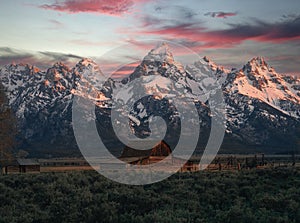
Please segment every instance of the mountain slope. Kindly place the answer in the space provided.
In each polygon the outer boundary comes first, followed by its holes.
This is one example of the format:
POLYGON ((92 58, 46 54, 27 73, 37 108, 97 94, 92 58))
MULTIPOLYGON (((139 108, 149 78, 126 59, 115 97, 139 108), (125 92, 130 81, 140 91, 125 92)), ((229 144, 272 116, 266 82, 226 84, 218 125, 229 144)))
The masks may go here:
POLYGON ((227 70, 217 65, 206 57, 189 65, 185 66, 175 61, 172 53, 166 44, 162 44, 148 53, 133 73, 119 82, 112 79, 106 80, 97 64, 89 59, 83 59, 72 69, 61 63, 56 63, 46 71, 41 71, 33 66, 21 64, 4 66, 0 72, 0 81, 7 88, 9 102, 17 117, 20 131, 19 135, 20 147, 34 151, 41 150, 51 154, 54 147, 63 154, 66 148, 76 150, 77 148, 72 128, 72 102, 74 95, 92 100, 96 106, 96 111, 98 130, 111 147, 116 147, 120 145, 114 133, 110 120, 111 98, 117 99, 124 105, 121 110, 130 109, 129 123, 133 132, 140 137, 145 137, 150 134, 149 123, 152 116, 160 116, 166 121, 169 133, 165 136, 171 145, 176 145, 180 127, 180 120, 176 109, 172 103, 172 98, 176 98, 191 101, 195 104, 200 118, 201 132, 201 138, 198 149, 203 150, 210 131, 211 119, 211 113, 207 99, 208 94, 220 85, 224 96, 226 111, 226 135, 222 148, 222 152, 251 152, 255 151, 278 152, 288 152, 292 150, 299 150, 300 86, 300 80, 296 78, 279 74, 265 62, 263 58, 253 58, 243 68, 227 70), (153 96, 144 97, 136 101, 133 96, 137 96, 143 92, 153 96), (126 106, 129 102, 135 103, 132 109, 126 106))

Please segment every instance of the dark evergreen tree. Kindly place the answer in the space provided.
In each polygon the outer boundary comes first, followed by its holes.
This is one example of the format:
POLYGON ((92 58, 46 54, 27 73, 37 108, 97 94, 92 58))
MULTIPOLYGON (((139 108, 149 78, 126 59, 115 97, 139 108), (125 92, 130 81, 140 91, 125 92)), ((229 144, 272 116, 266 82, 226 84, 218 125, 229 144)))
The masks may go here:
POLYGON ((6 96, 6 89, 2 86, 4 85, 0 84, 0 165, 1 169, 4 164, 12 159, 13 155, 13 149, 15 144, 16 128, 16 120, 10 107, 9 108, 8 100, 6 96))

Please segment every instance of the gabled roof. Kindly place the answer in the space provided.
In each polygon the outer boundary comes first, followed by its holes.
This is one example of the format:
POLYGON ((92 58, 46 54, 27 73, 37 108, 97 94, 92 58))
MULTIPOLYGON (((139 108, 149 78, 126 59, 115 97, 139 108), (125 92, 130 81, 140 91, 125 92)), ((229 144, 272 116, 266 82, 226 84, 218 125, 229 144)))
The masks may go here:
MULTIPOLYGON (((128 146, 125 147, 120 157, 121 158, 135 157, 144 158, 152 156, 167 156, 172 153, 172 152, 169 146, 166 142, 162 140, 158 143, 151 149, 145 150, 140 150, 134 149, 128 146)), ((146 145, 151 143, 145 143, 145 146, 147 149, 146 145)))
POLYGON ((30 165, 40 165, 38 161, 34 159, 24 159, 18 158, 20 159, 17 159, 18 164, 21 165, 25 165, 23 166, 30 165))

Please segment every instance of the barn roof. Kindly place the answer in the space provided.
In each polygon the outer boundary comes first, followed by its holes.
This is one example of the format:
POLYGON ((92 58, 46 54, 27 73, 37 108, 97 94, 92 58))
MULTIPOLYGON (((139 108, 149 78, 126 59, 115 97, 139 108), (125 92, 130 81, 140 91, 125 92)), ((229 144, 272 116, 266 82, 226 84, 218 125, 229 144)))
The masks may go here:
POLYGON ((122 155, 121 153, 121 158, 130 157, 149 157, 151 154, 151 150, 153 149, 145 150, 137 150, 129 147, 125 147, 123 150, 122 155))
POLYGON ((17 159, 18 164, 21 165, 25 165, 23 166, 30 165, 40 165, 38 161, 34 159, 24 159, 18 158, 20 159, 17 159))
MULTIPOLYGON (((120 157, 121 158, 137 157, 144 158, 152 156, 168 156, 172 152, 168 144, 163 140, 159 142, 151 149, 145 150, 140 150, 134 149, 128 146, 125 147, 120 157)), ((149 141, 144 143, 146 149, 148 144, 149 145, 152 144, 149 141)), ((153 146, 153 141, 152 143, 153 146)))

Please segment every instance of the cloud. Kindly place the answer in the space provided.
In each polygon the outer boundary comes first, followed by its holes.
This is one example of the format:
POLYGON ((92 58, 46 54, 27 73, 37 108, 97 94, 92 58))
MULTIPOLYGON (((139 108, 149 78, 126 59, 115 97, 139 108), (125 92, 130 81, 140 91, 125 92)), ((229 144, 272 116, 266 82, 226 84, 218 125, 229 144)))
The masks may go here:
POLYGON ((175 41, 184 42, 195 49, 200 50, 210 48, 225 48, 232 47, 248 40, 251 40, 259 42, 264 42, 279 43, 294 40, 300 40, 300 15, 299 17, 287 19, 286 20, 272 23, 268 23, 260 20, 254 19, 246 24, 227 24, 228 28, 227 29, 211 30, 206 27, 204 23, 193 21, 188 22, 186 21, 173 21, 173 23, 167 23, 164 21, 159 22, 158 18, 147 17, 143 19, 148 22, 144 22, 142 27, 133 34, 136 35, 144 35, 162 37, 175 40, 175 41), (156 21, 157 25, 151 25, 156 21))
POLYGON ((28 61, 32 59, 33 57, 33 55, 31 53, 19 51, 6 47, 1 47, 0 50, 0 65, 4 65, 9 64, 14 62, 23 61, 28 61))
MULTIPOLYGON (((257 36, 257 40, 262 41, 280 42, 288 40, 300 39, 300 16, 297 17, 293 19, 289 19, 282 22, 272 24, 258 21, 256 25, 257 26, 255 26, 251 28, 259 30, 263 33, 261 34, 263 35, 257 36)), ((247 26, 243 28, 248 28, 247 26)))
POLYGON ((176 18, 179 20, 184 19, 191 19, 195 18, 198 14, 192 9, 188 7, 179 5, 173 5, 167 4, 169 5, 162 6, 158 6, 154 8, 156 14, 161 14, 165 16, 165 18, 167 14, 167 17, 176 18))
POLYGON ((185 24, 169 25, 157 28, 152 29, 148 28, 149 29, 143 29, 136 32, 135 35, 151 36, 162 37, 171 41, 175 41, 178 43, 184 43, 188 46, 194 46, 196 48, 204 48, 215 47, 219 46, 220 47, 224 47, 232 43, 232 40, 228 41, 224 39, 219 35, 215 35, 207 31, 206 27, 202 27, 197 24, 191 23, 187 23, 185 24))
POLYGON ((38 67, 41 69, 46 69, 50 67, 55 63, 58 62, 62 62, 67 65, 71 67, 75 65, 82 57, 76 55, 70 54, 66 54, 54 52, 28 52, 14 49, 6 47, 0 47, 0 66, 7 65, 7 64, 16 63, 16 64, 20 63, 33 65, 38 67))
POLYGON ((210 12, 203 14, 206 16, 210 16, 214 18, 224 18, 224 19, 228 17, 237 16, 237 13, 233 12, 224 12, 220 11, 218 12, 210 12))
POLYGON ((145 14, 140 15, 139 14, 137 19, 141 22, 143 27, 152 26, 156 27, 162 24, 171 26, 177 25, 188 22, 202 23, 196 15, 200 15, 192 9, 189 8, 184 6, 172 5, 174 6, 167 5, 169 6, 161 6, 155 7, 153 11, 150 10, 149 12, 145 14))
POLYGON ((299 53, 300 41, 292 41, 279 43, 277 44, 261 42, 250 41, 246 41, 241 44, 237 46, 231 48, 219 49, 205 49, 202 53, 202 55, 205 55, 211 58, 218 64, 223 65, 229 69, 233 67, 237 68, 241 68, 247 61, 254 57, 260 56, 264 57, 269 65, 274 67, 277 72, 284 74, 295 74, 299 75, 300 73, 299 65, 300 61, 299 53))
MULTIPOLYGON (((216 62, 229 68, 234 67, 238 68, 244 65, 250 59, 257 56, 264 56, 277 71, 281 73, 292 74, 299 74, 299 66, 300 60, 299 56, 300 38, 300 15, 292 15, 279 17, 278 21, 267 22, 254 18, 249 18, 247 22, 231 23, 225 22, 226 26, 219 28, 211 29, 201 18, 195 16, 191 19, 171 19, 159 16, 153 13, 149 13, 141 18, 140 26, 133 30, 120 30, 125 34, 129 35, 132 42, 146 36, 150 39, 163 39, 185 46, 201 55, 207 55, 212 58, 216 58, 216 62)), ((161 8, 156 9, 163 12, 161 8)), ((141 48, 146 48, 146 46, 141 46, 141 48)))
POLYGON ((82 59, 82 57, 72 54, 66 54, 54 52, 50 52, 46 51, 44 52, 40 52, 38 53, 50 59, 51 61, 51 59, 57 62, 58 61, 66 61, 74 59, 78 59, 78 60, 82 59))
POLYGON ((40 5, 39 7, 46 10, 52 10, 56 11, 69 13, 73 14, 78 13, 94 13, 110 15, 121 15, 125 13, 128 13, 134 4, 140 2, 144 2, 147 0, 138 1, 140 0, 65 0, 61 1, 56 1, 56 2, 52 4, 48 4, 40 5))

